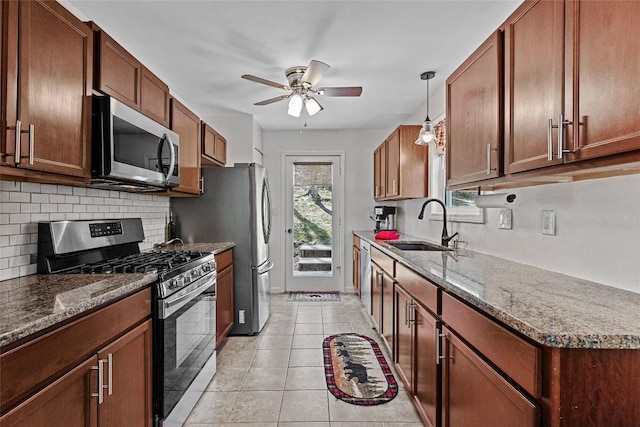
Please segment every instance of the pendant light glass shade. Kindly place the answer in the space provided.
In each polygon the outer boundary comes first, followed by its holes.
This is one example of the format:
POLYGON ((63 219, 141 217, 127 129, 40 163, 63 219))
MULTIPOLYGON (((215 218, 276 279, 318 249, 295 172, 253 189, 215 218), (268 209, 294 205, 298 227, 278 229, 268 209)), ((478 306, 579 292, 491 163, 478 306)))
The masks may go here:
POLYGON ((436 142, 437 138, 434 131, 433 126, 429 117, 429 80, 435 77, 435 71, 428 71, 421 74, 421 79, 427 81, 426 90, 426 104, 427 114, 425 120, 422 124, 422 126, 415 144, 420 145, 427 145, 436 142))
POLYGON ((307 112, 310 116, 314 115, 323 109, 323 108, 314 98, 310 97, 306 97, 304 101, 307 112))
POLYGON ((288 107, 288 114, 291 116, 296 117, 300 117, 303 105, 303 101, 302 97, 298 94, 293 94, 290 98, 290 99, 288 107))

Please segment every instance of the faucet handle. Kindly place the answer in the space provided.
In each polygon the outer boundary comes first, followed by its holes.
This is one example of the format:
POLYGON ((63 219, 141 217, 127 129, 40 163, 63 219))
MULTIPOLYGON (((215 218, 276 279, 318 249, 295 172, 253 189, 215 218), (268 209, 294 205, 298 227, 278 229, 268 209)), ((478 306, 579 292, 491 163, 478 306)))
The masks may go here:
POLYGON ((456 231, 453 235, 444 237, 444 235, 442 239, 443 243, 443 246, 448 246, 449 241, 451 241, 454 237, 458 236, 459 233, 457 232, 456 231))
POLYGON ((464 241, 457 239, 453 241, 453 245, 454 249, 465 249, 468 243, 468 241, 464 241))

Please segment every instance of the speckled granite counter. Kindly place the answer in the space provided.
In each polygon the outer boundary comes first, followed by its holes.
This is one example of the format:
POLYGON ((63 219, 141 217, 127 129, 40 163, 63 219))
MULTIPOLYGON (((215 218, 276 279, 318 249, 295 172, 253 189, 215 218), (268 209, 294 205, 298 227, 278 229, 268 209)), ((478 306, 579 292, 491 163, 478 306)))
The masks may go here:
POLYGON ((148 274, 121 274, 117 275, 103 274, 93 275, 81 274, 33 275, 0 282, 0 346, 6 345, 43 330, 96 307, 147 287, 157 279, 157 273, 148 274))
MULTIPOLYGON (((157 273, 147 274, 100 274, 96 275, 86 274, 33 275, 0 282, 0 345, 1 347, 48 328, 82 313, 148 286, 157 280, 157 273)), ((168 251, 195 251, 220 253, 235 246, 234 242, 222 242, 220 243, 204 243, 174 244, 160 249, 168 251)))
MULTIPOLYGON (((373 232, 354 231, 357 236, 369 242, 382 251, 474 306, 535 341, 548 347, 573 348, 625 349, 640 349, 640 294, 623 290, 467 250, 460 250, 448 252, 412 251, 399 250, 375 238, 373 232)), ((400 240, 426 240, 413 236, 400 234, 400 240)))

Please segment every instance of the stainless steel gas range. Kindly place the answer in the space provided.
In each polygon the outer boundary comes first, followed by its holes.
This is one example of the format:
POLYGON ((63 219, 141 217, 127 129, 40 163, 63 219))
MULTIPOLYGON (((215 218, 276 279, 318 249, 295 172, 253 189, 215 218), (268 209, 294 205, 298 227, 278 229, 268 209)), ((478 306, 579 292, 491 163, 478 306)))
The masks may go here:
POLYGON ((216 284, 217 273, 214 255, 206 252, 180 251, 159 251, 141 252, 138 244, 145 239, 141 218, 124 219, 63 221, 41 222, 38 229, 38 272, 44 274, 62 273, 71 274, 103 274, 158 273, 158 280, 154 285, 153 313, 154 357, 154 417, 156 425, 181 425, 216 372, 215 336, 216 284))

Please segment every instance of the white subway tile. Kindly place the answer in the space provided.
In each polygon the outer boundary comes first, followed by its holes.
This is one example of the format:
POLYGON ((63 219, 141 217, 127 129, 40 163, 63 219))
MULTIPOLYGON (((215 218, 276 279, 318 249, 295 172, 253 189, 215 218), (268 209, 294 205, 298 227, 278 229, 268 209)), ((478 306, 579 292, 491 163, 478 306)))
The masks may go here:
POLYGON ((73 212, 77 212, 82 213, 87 211, 87 206, 85 205, 73 205, 73 212))
POLYGON ((10 223, 13 224, 26 224, 30 222, 31 220, 31 215, 28 213, 22 213, 20 214, 10 214, 10 223))
POLYGON ((73 192, 72 187, 62 185, 58 185, 58 194, 64 194, 69 195, 73 194, 73 192))
POLYGON ((51 213, 49 216, 49 220, 52 221, 62 221, 66 219, 66 213, 64 212, 59 212, 57 213, 51 213))
POLYGON ((99 196, 103 198, 107 198, 110 197, 110 191, 106 190, 99 189, 99 196))
POLYGON ((12 257, 17 256, 20 254, 20 247, 18 246, 8 246, 1 249, 0 250, 0 257, 3 258, 8 258, 12 257))
POLYGON ((8 258, 0 258, 0 270, 8 268, 8 258))
POLYGON ((65 201, 65 203, 70 204, 76 204, 80 203, 80 198, 77 196, 66 196, 65 201))
POLYGON ((97 189, 91 188, 87 188, 87 196, 93 197, 95 196, 99 196, 99 190, 97 189))
POLYGON ((3 224, 9 224, 10 222, 10 214, 8 214, 0 213, 0 225, 3 224))
POLYGON ((9 225, 0 225, 0 235, 13 235, 20 234, 20 225, 18 224, 11 224, 9 225))
POLYGON ((109 212, 119 212, 119 207, 117 206, 109 206, 109 212))
POLYGON ((92 213, 99 212, 99 207, 96 205, 87 205, 86 208, 86 212, 90 212, 92 213))
POLYGON ((35 193, 40 193, 41 191, 41 184, 37 183, 23 182, 21 184, 21 190, 22 192, 35 193))
POLYGON ((0 190, 7 191, 20 191, 20 189, 19 182, 11 181, 6 181, 2 180, 4 181, 0 181, 0 190))
POLYGON ((82 220, 89 219, 93 219, 93 214, 91 213, 81 212, 80 214, 80 218, 78 218, 82 220))
POLYGON ((89 197, 83 196, 81 197, 80 198, 80 203, 84 205, 94 204, 93 201, 94 198, 93 197, 89 197))
POLYGON ((45 221, 49 221, 49 214, 47 213, 32 213, 31 216, 31 221, 34 222, 45 221))
POLYGON ((94 197, 93 200, 93 204, 100 205, 104 205, 105 203, 105 199, 101 197, 94 197))
POLYGON ((40 212, 45 213, 58 212, 58 204, 44 204, 40 205, 40 209, 41 208, 40 212))
POLYGON ((9 268, 22 266, 27 265, 30 263, 30 256, 28 255, 19 255, 21 256, 17 256, 9 258, 9 268))
POLYGON ((25 223, 21 225, 20 229, 20 233, 22 234, 37 233, 38 229, 38 227, 37 223, 31 222, 27 223, 25 223))
POLYGON ((25 244, 20 246, 20 254, 22 255, 26 255, 37 254, 38 246, 37 244, 33 244, 29 243, 31 244, 25 244))
POLYGON ((79 213, 66 213, 65 218, 67 220, 76 220, 80 219, 79 217, 79 213))
POLYGON ((30 236, 27 234, 20 234, 18 235, 14 235, 10 236, 10 245, 13 246, 28 244, 30 243, 30 236))
POLYGON ((105 213, 111 212, 110 211, 110 207, 106 205, 102 205, 104 206, 99 206, 99 211, 105 213))
POLYGON ((105 218, 105 214, 102 212, 96 212, 98 213, 93 213, 93 219, 103 219, 105 218))
POLYGON ((57 185, 46 184, 42 184, 41 187, 41 193, 50 194, 56 194, 57 192, 57 185))
POLYGON ((40 213, 41 211, 41 205, 36 203, 21 203, 20 206, 20 212, 23 213, 40 213))
POLYGON ((31 233, 30 236, 30 242, 33 244, 38 242, 38 234, 36 233, 31 233))
POLYGON ((10 236, 0 236, 0 247, 4 247, 9 246, 10 236))
POLYGON ((10 192, 9 195, 10 202, 28 203, 31 202, 31 197, 30 193, 14 192, 10 192))
POLYGON ((6 280, 15 278, 19 277, 20 270, 19 267, 14 267, 16 268, 12 268, 4 269, 0 270, 0 281, 2 280, 6 280))
POLYGON ((73 194, 79 196, 86 196, 87 194, 87 189, 83 187, 73 187, 73 194))
POLYGON ((50 195, 46 194, 32 194, 31 197, 31 202, 34 203, 50 203, 50 195))
POLYGON ((58 212, 72 212, 73 210, 73 205, 71 204, 58 204, 58 212))
POLYGON ((20 203, 4 203, 4 202, 0 204, 0 213, 19 213, 20 211, 20 203))
POLYGON ((120 193, 121 192, 117 191, 110 190, 109 192, 109 196, 107 197, 114 198, 118 198, 120 197, 120 193))
POLYGON ((37 264, 28 264, 30 265, 22 266, 20 268, 20 277, 22 277, 35 274, 37 273, 37 264))
POLYGON ((49 198, 49 203, 55 203, 59 204, 62 203, 66 203, 66 197, 68 196, 55 194, 56 195, 50 195, 49 198))
POLYGON ((6 203, 10 202, 10 192, 6 191, 0 191, 0 203, 6 203))

